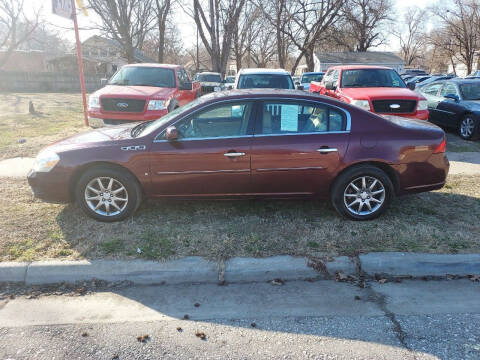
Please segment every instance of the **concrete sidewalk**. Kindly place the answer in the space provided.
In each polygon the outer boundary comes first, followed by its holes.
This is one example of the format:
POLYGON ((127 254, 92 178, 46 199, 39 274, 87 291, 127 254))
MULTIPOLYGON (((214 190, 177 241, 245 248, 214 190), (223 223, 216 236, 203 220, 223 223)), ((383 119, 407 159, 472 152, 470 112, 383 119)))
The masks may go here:
POLYGON ((161 284, 200 283, 241 283, 269 281, 278 278, 284 280, 331 279, 339 272, 346 275, 373 277, 378 276, 411 277, 422 277, 426 276, 443 277, 447 275, 467 276, 480 273, 480 254, 463 254, 451 255, 390 252, 392 253, 371 253, 352 258, 343 256, 325 261, 287 256, 278 256, 266 258, 234 258, 224 262, 216 263, 210 262, 200 257, 187 257, 176 260, 163 262, 138 260, 122 260, 42 261, 30 263, 22 263, 12 262, 0 263, 0 282, 19 282, 27 284, 45 284, 65 282, 71 283, 96 279, 112 282, 119 281, 130 281, 136 284, 152 285, 161 284))

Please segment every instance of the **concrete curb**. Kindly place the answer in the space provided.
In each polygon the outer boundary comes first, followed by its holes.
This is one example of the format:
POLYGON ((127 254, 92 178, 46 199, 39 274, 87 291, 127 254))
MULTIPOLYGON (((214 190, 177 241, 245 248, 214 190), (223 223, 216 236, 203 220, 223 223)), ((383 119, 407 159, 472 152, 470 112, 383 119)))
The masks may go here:
POLYGON ((136 260, 124 261, 120 260, 44 261, 30 263, 10 262, 0 263, 0 282, 23 282, 27 284, 42 284, 83 281, 98 279, 108 281, 131 281, 137 284, 217 283, 225 281, 229 283, 268 281, 277 278, 285 280, 303 280, 311 278, 331 278, 337 271, 349 275, 356 275, 360 269, 365 275, 385 274, 392 276, 410 276, 414 277, 455 275, 464 276, 480 273, 480 254, 464 254, 452 255, 405 253, 393 252, 391 253, 371 253, 352 258, 341 256, 327 262, 323 262, 288 256, 278 256, 266 258, 233 258, 224 263, 218 264, 210 262, 200 257, 189 257, 165 262, 136 260))

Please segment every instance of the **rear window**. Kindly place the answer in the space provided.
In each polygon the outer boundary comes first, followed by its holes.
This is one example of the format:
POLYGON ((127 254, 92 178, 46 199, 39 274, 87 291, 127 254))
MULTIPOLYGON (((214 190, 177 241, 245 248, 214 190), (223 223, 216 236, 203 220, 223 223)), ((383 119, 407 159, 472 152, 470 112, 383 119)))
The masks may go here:
POLYGON ((247 75, 241 75, 239 79, 238 86, 236 86, 240 89, 261 88, 289 89, 294 89, 294 85, 290 75, 263 74, 249 74, 247 75))

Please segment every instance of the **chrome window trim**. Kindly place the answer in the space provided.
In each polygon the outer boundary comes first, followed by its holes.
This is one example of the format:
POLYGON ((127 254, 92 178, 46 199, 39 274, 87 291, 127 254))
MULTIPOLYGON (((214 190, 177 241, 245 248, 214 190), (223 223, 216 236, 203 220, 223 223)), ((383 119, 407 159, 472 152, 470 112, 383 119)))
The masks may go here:
MULTIPOLYGON (((350 112, 336 105, 331 104, 313 99, 307 99, 292 97, 283 97, 285 96, 277 97, 270 96, 268 97, 242 98, 238 99, 227 99, 218 101, 214 103, 206 104, 194 111, 196 112, 213 105, 238 101, 276 101, 291 100, 305 102, 311 102, 316 104, 320 104, 338 109, 344 113, 346 117, 346 129, 342 131, 320 132, 302 133, 274 134, 266 134, 244 135, 233 136, 217 137, 191 138, 192 139, 181 139, 175 140, 178 142, 200 140, 225 139, 236 138, 259 137, 269 136, 302 135, 310 135, 314 134, 318 135, 325 134, 351 133, 351 116, 350 112)), ((153 143, 169 142, 170 141, 165 139, 159 140, 156 139, 166 131, 166 127, 154 137, 153 143)), ((181 117, 169 126, 173 126, 193 113, 190 113, 181 117)))

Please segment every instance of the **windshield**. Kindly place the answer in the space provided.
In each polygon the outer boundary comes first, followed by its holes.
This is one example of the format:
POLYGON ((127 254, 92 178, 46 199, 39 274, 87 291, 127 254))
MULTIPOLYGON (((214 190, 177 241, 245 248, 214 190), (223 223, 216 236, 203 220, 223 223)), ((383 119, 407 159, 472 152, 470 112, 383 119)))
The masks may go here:
POLYGON ((143 128, 141 132, 136 135, 137 136, 150 134, 152 132, 160 128, 167 123, 177 116, 186 111, 194 107, 199 104, 203 100, 200 98, 198 98, 170 112, 164 116, 154 121, 150 122, 143 128))
POLYGON ((319 82, 323 79, 324 75, 325 74, 304 74, 301 79, 301 83, 309 83, 313 81, 319 82))
POLYGON ((221 78, 220 74, 199 74, 198 76, 198 80, 202 82, 217 82, 217 83, 221 82, 221 78))
POLYGON ((387 87, 406 88, 405 84, 398 74, 394 70, 388 69, 357 69, 353 70, 342 70, 341 88, 350 88, 357 87, 361 88, 376 87, 387 87))
POLYGON ((129 67, 124 67, 119 71, 110 79, 109 84, 112 85, 145 86, 161 87, 170 88, 175 88, 175 75, 172 69, 153 67, 137 67, 127 66, 129 67))
POLYGON ((460 91, 464 100, 480 100, 480 83, 465 83, 467 84, 463 84, 459 85, 460 91))
POLYGON ((234 83, 235 81, 235 77, 233 76, 228 76, 227 78, 226 76, 225 82, 228 83, 234 83))
POLYGON ((241 75, 238 84, 238 89, 263 88, 290 89, 293 89, 294 87, 292 79, 289 75, 263 74, 250 74, 248 75, 241 75))

